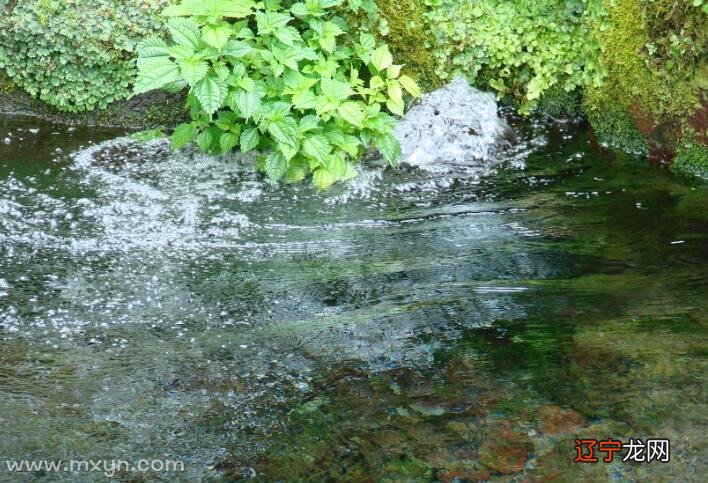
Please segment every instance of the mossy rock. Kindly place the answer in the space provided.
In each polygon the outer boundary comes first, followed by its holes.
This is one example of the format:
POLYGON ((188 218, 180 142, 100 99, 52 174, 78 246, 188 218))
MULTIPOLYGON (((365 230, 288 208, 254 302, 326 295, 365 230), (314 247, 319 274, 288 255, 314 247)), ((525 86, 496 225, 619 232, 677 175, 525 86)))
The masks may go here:
POLYGON ((424 3, 414 0, 375 0, 381 15, 388 27, 388 31, 384 39, 389 45, 397 63, 405 64, 404 68, 407 74, 415 79, 424 91, 430 91, 442 86, 444 82, 435 72, 436 62, 434 56, 434 48, 435 40, 428 28, 424 18, 425 8, 424 3))
POLYGON ((680 146, 676 153, 671 169, 678 174, 697 176, 703 178, 708 179, 708 149, 705 145, 694 143, 687 143, 680 146))
POLYGON ((171 127, 185 120, 186 116, 184 109, 184 94, 168 94, 158 91, 154 91, 140 95, 128 100, 117 101, 111 104, 105 109, 95 109, 91 111, 76 113, 63 112, 31 96, 27 93, 19 89, 4 77, 0 71, 0 115, 25 115, 37 117, 53 122, 62 124, 125 128, 132 129, 145 129, 163 127, 171 127))
POLYGON ((706 64, 703 51, 706 40, 705 17, 700 7, 683 6, 679 8, 674 5, 688 2, 625 0, 614 2, 607 0, 611 27, 599 36, 605 45, 599 61, 608 74, 602 86, 588 86, 585 91, 583 107, 600 141, 609 143, 630 151, 659 153, 660 161, 669 161, 701 106, 699 99, 706 86, 705 78, 706 64), (681 56, 662 47, 667 44, 669 38, 686 44, 681 56))

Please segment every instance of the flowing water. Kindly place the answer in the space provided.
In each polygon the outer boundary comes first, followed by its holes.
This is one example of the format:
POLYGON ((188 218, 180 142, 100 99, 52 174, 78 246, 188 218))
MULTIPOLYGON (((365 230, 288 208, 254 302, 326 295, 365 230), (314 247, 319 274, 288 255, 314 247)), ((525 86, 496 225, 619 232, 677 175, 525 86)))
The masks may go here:
MULTIPOLYGON (((119 472, 113 477, 125 481, 229 481, 253 477, 273 481, 476 480, 644 481, 648 479, 703 481, 706 469, 706 339, 708 296, 708 187, 697 180, 679 179, 641 159, 598 147, 584 125, 510 119, 519 142, 487 164, 443 163, 385 171, 371 163, 354 183, 319 193, 309 186, 272 186, 235 159, 171 152, 163 139, 141 143, 109 130, 69 128, 18 117, 0 119, 0 460, 170 460, 184 462, 185 472, 119 472), (575 437, 620 439, 656 437, 671 439, 671 463, 573 463, 575 437)), ((60 472, 9 473, 2 466, 0 481, 97 481, 103 473, 60 472)))

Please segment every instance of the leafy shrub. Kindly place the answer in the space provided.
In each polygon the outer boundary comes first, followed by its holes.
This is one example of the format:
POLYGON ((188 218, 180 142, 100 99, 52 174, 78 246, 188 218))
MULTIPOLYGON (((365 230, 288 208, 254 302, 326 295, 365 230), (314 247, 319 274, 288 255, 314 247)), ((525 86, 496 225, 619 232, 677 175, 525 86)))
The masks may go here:
POLYGON ((127 97, 136 72, 134 61, 135 40, 152 34, 163 28, 163 21, 155 13, 166 4, 168 0, 72 0, 32 0, 6 3, 0 11, 0 66, 17 86, 60 110, 74 112, 90 110, 96 107, 104 108, 112 101, 127 97))
MULTIPOLYGON (((267 1, 258 4, 251 0, 184 0, 179 4, 167 7, 162 14, 171 18, 167 25, 173 40, 169 43, 158 37, 148 38, 138 46, 139 77, 135 87, 136 94, 158 88, 189 88, 187 103, 193 121, 178 126, 172 137, 173 146, 179 148, 193 141, 204 151, 227 152, 239 147, 242 153, 257 149, 265 153, 260 165, 271 180, 299 181, 311 173, 315 185, 321 188, 356 175, 353 163, 368 146, 376 147, 390 164, 394 164, 400 155, 400 147, 393 134, 394 119, 385 110, 400 116, 404 109, 403 90, 417 97, 420 89, 411 78, 400 73, 401 66, 394 63, 387 45, 377 43, 372 35, 361 33, 355 41, 347 32, 347 23, 338 13, 344 0, 267 1)), ((349 2, 349 8, 357 9, 361 2, 349 2)))
POLYGON ((455 74, 463 74, 473 82, 491 87, 502 96, 509 95, 518 99, 520 112, 529 113, 544 93, 553 87, 559 87, 568 92, 588 84, 600 85, 605 74, 594 61, 600 49, 600 43, 596 33, 605 28, 606 14, 601 0, 424 0, 429 9, 426 15, 430 29, 437 37, 438 76, 445 78, 455 74))

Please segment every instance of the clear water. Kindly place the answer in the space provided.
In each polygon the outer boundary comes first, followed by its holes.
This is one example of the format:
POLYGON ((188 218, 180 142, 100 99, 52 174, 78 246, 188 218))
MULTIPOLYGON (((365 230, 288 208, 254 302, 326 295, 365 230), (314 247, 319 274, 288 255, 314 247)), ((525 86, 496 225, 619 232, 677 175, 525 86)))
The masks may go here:
MULTIPOLYGON (((231 481, 254 476, 265 480, 546 481, 664 480, 703 481, 706 469, 706 338, 708 295, 708 187, 696 181, 680 179, 632 157, 597 147, 584 126, 512 120, 521 142, 487 166, 448 165, 431 171, 408 167, 385 171, 372 165, 353 184, 319 193, 308 186, 272 186, 232 159, 171 153, 163 141, 133 142, 112 131, 72 129, 23 118, 0 119, 0 459, 100 460, 172 459, 185 462, 185 473, 119 473, 122 481, 231 481), (660 437, 672 440, 671 463, 573 465, 575 436, 618 439, 660 437)), ((0 466, 0 481, 95 481, 105 477, 96 473, 9 474, 0 466)))

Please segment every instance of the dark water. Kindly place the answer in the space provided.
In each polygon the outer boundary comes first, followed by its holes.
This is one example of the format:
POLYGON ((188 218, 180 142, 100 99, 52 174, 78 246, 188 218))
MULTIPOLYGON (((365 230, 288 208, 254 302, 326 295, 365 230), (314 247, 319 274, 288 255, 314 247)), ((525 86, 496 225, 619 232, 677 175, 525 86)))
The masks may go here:
POLYGON ((703 481, 706 469, 706 339, 708 296, 708 187, 695 180, 679 179, 634 157, 596 147, 584 126, 515 122, 522 142, 494 168, 443 166, 432 172, 405 167, 393 172, 369 167, 354 184, 319 194, 308 186, 273 187, 233 160, 170 152, 163 141, 140 143, 124 139, 91 146, 123 133, 66 128, 14 117, 0 120, 0 464, 0 481, 96 481, 102 473, 63 472, 7 473, 4 460, 170 460, 184 462, 185 472, 119 472, 113 477, 125 481, 228 481, 255 476, 263 480, 398 481, 549 481, 703 481), (656 437, 671 439, 671 462, 573 464, 575 438, 620 439, 656 437))

